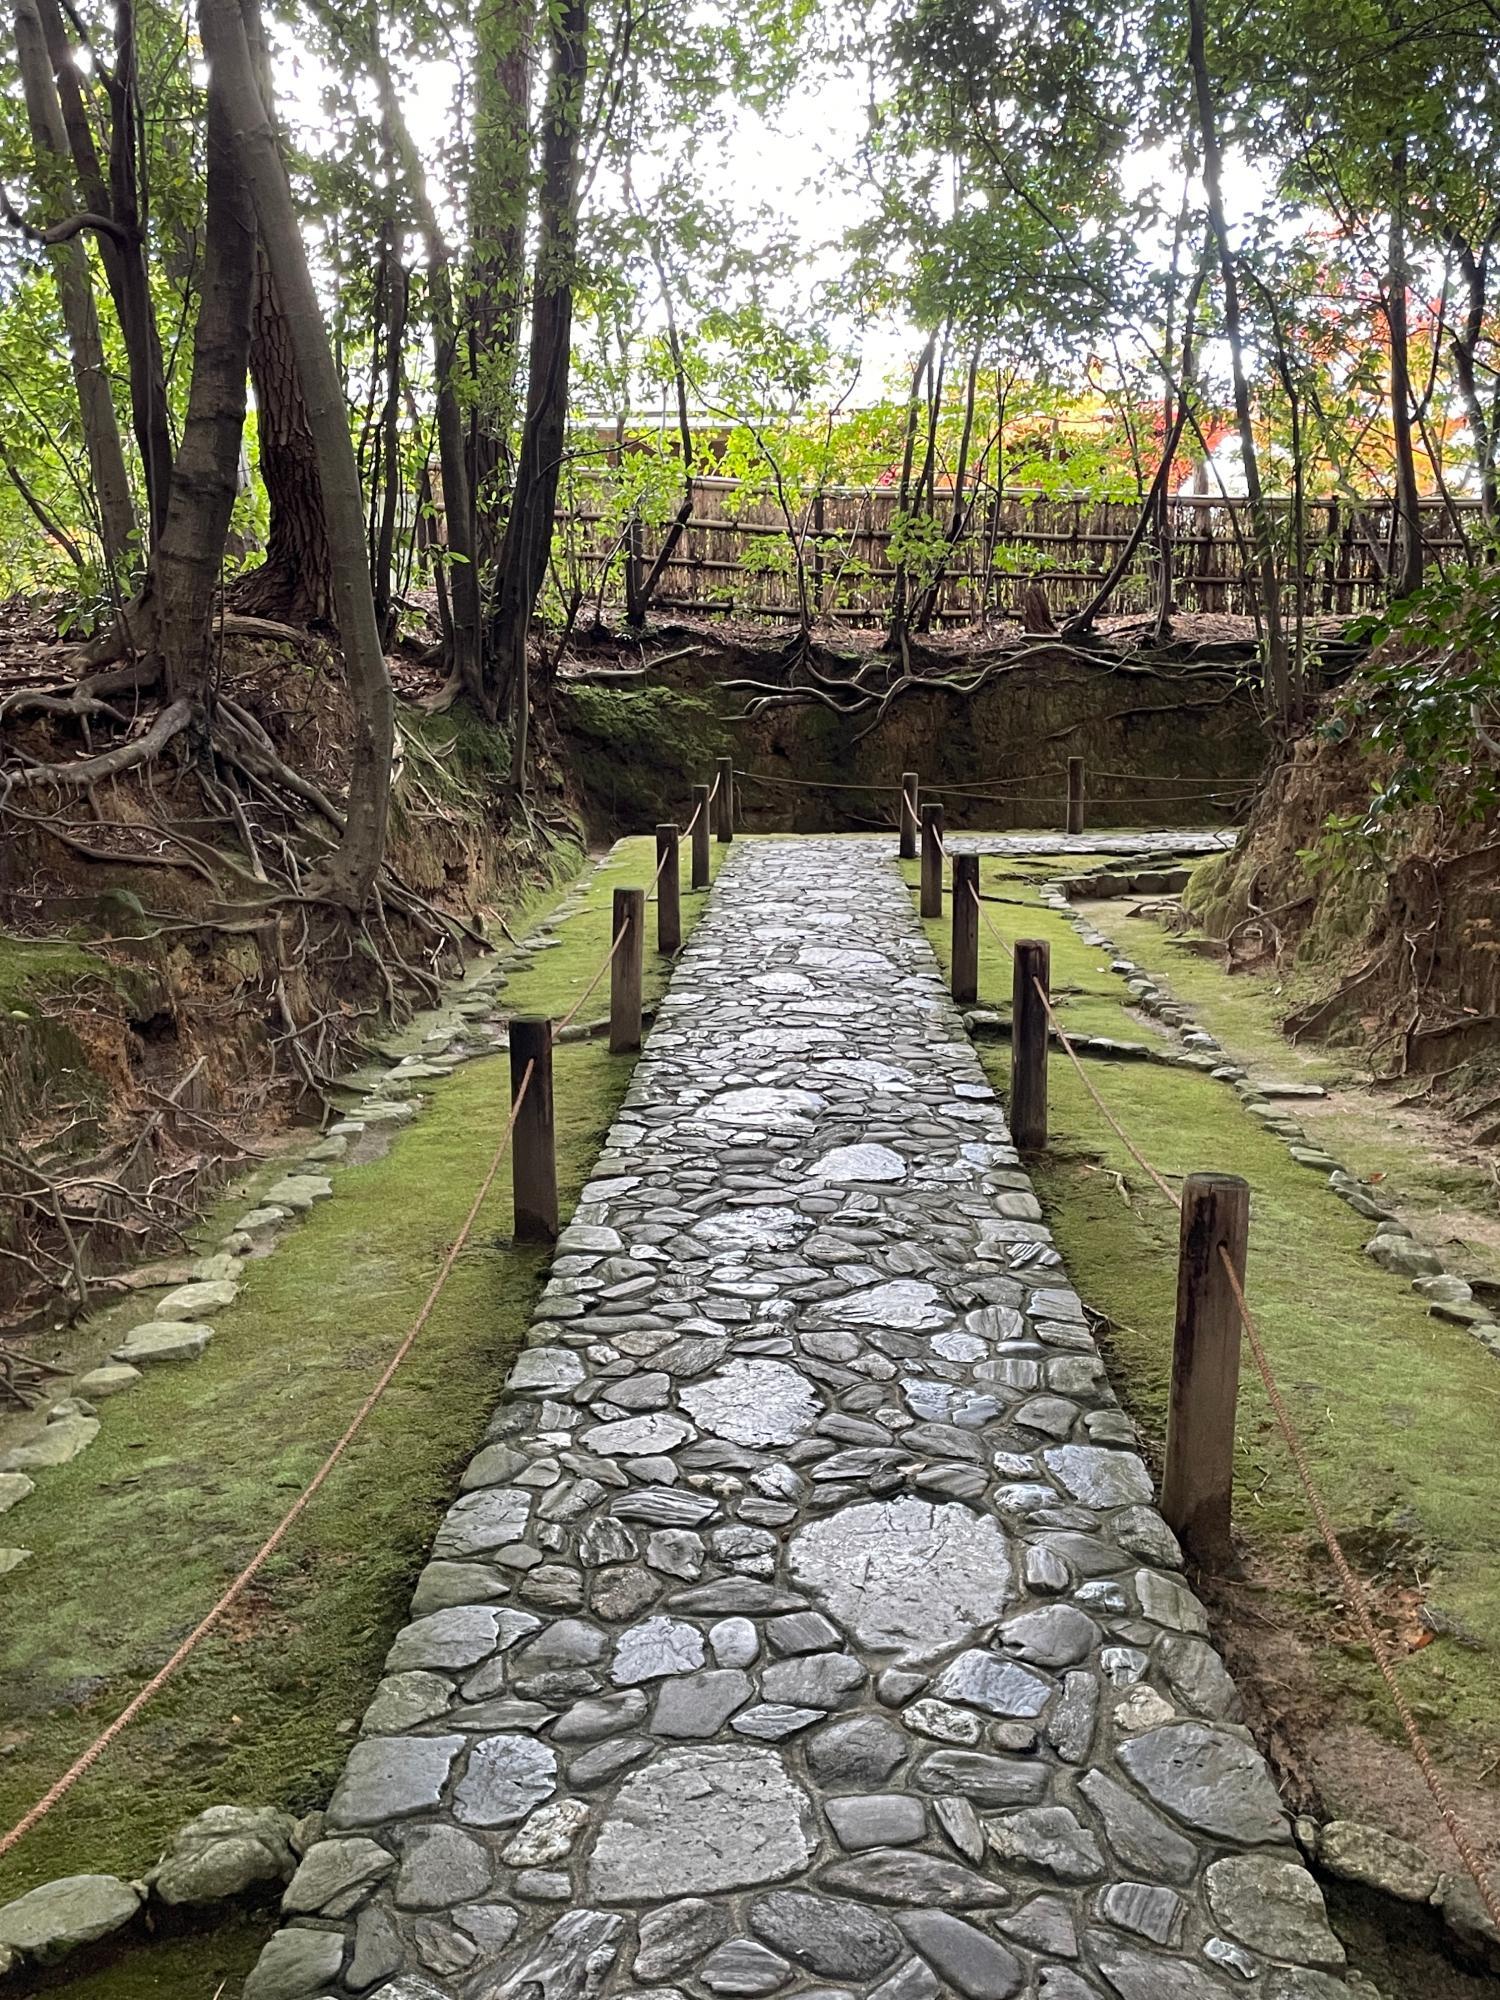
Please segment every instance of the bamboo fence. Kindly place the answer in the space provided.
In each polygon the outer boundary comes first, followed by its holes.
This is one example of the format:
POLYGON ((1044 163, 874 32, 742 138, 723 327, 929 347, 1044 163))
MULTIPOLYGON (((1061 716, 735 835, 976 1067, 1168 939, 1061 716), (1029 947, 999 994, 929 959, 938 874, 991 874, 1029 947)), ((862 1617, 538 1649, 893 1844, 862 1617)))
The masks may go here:
MULTIPOLYGON (((897 568, 890 546, 899 497, 893 487, 829 488, 782 506, 775 491, 725 479, 695 479, 691 515, 652 600, 656 610, 783 619, 799 616, 798 553, 811 616, 820 624, 881 625, 889 616, 897 568)), ((1137 502, 981 489, 946 557, 930 615, 933 625, 971 625, 991 615, 1014 615, 1027 584, 1039 584, 1055 614, 1085 603, 1124 550, 1139 518, 1137 502)), ((1290 501, 1272 500, 1283 562, 1285 611, 1310 617, 1349 615, 1381 605, 1392 552, 1395 517, 1389 501, 1320 498, 1305 505, 1299 580, 1290 501)), ((1166 508, 1175 605, 1180 611, 1250 615, 1254 609, 1245 576, 1250 527, 1244 500, 1180 494, 1166 508)), ((560 557, 586 601, 625 602, 627 564, 644 577, 661 548, 668 523, 625 515, 605 470, 578 476, 571 505, 559 512, 560 557)), ((1477 502, 1434 498, 1421 502, 1425 547, 1435 568, 1463 561, 1480 520, 1477 502)), ((1115 613, 1146 613, 1158 602, 1160 556, 1154 535, 1147 533, 1109 607, 1115 613)), ((951 527, 951 497, 937 494, 937 528, 951 527)), ((910 592, 920 600, 920 576, 910 592)))

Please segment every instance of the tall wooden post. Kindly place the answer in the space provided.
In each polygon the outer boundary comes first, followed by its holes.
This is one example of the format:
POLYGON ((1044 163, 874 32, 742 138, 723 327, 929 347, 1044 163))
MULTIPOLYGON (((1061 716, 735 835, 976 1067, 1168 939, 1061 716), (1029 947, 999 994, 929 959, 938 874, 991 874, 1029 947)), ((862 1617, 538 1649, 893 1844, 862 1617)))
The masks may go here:
POLYGON ((942 845, 944 829, 944 810, 942 804, 934 801, 922 804, 920 816, 921 828, 920 914, 923 918, 940 917, 942 913, 942 845))
POLYGON ((1204 1566, 1220 1565, 1232 1554, 1231 1531, 1234 1440, 1242 1320, 1220 1253, 1222 1247, 1243 1286, 1248 1235, 1249 1187, 1239 1176, 1188 1175, 1183 1190, 1174 1346, 1161 1509, 1191 1559, 1204 1566))
POLYGON ((718 842, 724 845, 732 841, 734 830, 734 778, 731 757, 721 757, 717 760, 716 833, 718 842))
POLYGON ((508 1035, 512 1106, 530 1067, 531 1075, 516 1119, 512 1140, 514 1236, 517 1241, 554 1242, 559 1232, 552 1063, 552 1022, 544 1018, 511 1018, 508 1035))
POLYGON ((644 912, 644 890, 639 888, 619 888, 614 891, 612 937, 625 933, 612 961, 609 1046, 612 1053, 640 1050, 642 1039, 641 1003, 644 912))
POLYGON ((682 940, 680 887, 679 831, 675 824, 659 823, 656 828, 657 884, 656 888, 658 952, 670 955, 680 951, 682 940))
POLYGON ((953 856, 951 883, 952 917, 951 978, 953 999, 961 1005, 977 1002, 979 971, 979 858, 977 854, 957 854, 953 856))
POLYGON ((1067 761, 1067 792, 1066 829, 1069 834, 1080 834, 1084 833, 1085 807, 1084 780, 1084 759, 1080 756, 1070 756, 1067 761))
POLYGON ((1047 1141, 1047 1091, 1048 1021, 1041 994, 1050 992, 1050 947, 1044 940, 1019 940, 1013 948, 1010 1119, 1013 1141, 1020 1150, 1039 1150, 1047 1141))
POLYGON ((903 772, 901 783, 899 839, 898 852, 900 860, 916 859, 919 827, 919 774, 914 771, 903 772))
POLYGON ((691 887, 695 890, 707 889, 710 885, 710 801, 711 787, 707 785, 694 785, 693 790, 694 814, 691 839, 691 887))

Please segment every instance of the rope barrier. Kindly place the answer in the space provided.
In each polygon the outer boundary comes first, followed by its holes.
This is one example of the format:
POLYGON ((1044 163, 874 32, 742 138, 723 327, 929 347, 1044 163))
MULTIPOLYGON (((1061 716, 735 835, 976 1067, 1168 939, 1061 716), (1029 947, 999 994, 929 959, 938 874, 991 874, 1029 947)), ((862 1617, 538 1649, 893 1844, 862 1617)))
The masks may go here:
MULTIPOLYGON (((535 1073, 535 1062, 526 1064, 503 1131, 468 1212, 411 1327, 336 1444, 269 1535, 179 1647, 51 1787, 0 1838, 0 1859, 8 1853, 54 1809, 178 1671, 264 1568, 357 1437, 426 1326, 470 1234, 506 1154, 535 1073)), ((548 1043, 554 1047, 605 976, 628 932, 623 924, 586 988, 566 1014, 552 1025, 548 1043)), ((668 856, 664 855, 653 885, 658 884, 668 856)), ((686 830, 690 833, 701 808, 696 808, 686 830)), ((710 801, 719 786, 716 778, 710 801)))
MULTIPOLYGON (((1302 1493, 1324 1540, 1347 1601, 1387 1689, 1401 1726, 1438 1812, 1493 1924, 1500 1928, 1500 1902, 1475 1843, 1453 1804, 1397 1677, 1390 1651, 1371 1618, 1362 1588, 1344 1552, 1301 1437, 1277 1381, 1258 1326, 1231 1258, 1221 1243, 1218 1254, 1272 1410, 1295 1469, 1302 1493)), ((1131 1157, 1176 1211, 1181 1212, 1182 1199, 1124 1130, 1095 1087, 1056 1016, 1042 982, 1032 980, 1052 1029, 1097 1109, 1131 1157)))
POLYGON ((0 1838, 0 1858, 16 1846, 67 1794, 175 1674, 260 1572, 331 1474, 372 1413, 426 1325, 466 1243, 512 1139, 514 1129, 534 1073, 534 1064, 528 1064, 500 1139, 473 1202, 410 1329, 335 1446, 267 1538, 210 1609, 157 1672, 38 1801, 0 1838))

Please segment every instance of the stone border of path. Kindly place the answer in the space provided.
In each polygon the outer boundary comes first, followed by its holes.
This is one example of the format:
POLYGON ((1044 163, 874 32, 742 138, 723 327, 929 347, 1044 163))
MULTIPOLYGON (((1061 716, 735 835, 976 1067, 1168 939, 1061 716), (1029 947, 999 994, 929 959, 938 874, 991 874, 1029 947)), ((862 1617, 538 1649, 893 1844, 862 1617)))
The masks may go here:
MULTIPOLYGON (((1322 1086, 1291 1084, 1256 1085, 1159 976, 1148 974, 1125 956, 1095 922, 1074 912, 1069 892, 1093 901, 1172 892, 1154 879, 1162 869, 1159 850, 1126 855, 1145 864, 1138 872, 1047 880, 1039 885, 1044 906, 1067 918, 1085 946, 1110 953, 1110 970, 1125 981, 1136 1005, 1181 1043, 1177 1052, 1102 1036, 1069 1036, 1076 1051, 1108 1059, 1146 1059, 1194 1071, 1229 1085, 1272 1135, 1282 1139, 1298 1164, 1329 1173, 1329 1189, 1380 1228, 1365 1249, 1383 1268, 1407 1276, 1399 1259, 1391 1262, 1390 1247, 1406 1244, 1424 1266, 1411 1285, 1428 1302, 1431 1315, 1465 1327, 1500 1359, 1500 1326, 1468 1302, 1473 1292, 1464 1280, 1444 1274, 1436 1255, 1416 1245, 1407 1226, 1373 1199, 1366 1184, 1312 1144, 1295 1119, 1276 1113, 1276 1103, 1325 1096, 1322 1086)), ((1500 1971, 1500 1937, 1466 1879, 1440 1871, 1422 1850, 1374 1825, 1345 1820, 1320 1821, 1302 1815, 1293 1828, 1304 1854, 1327 1874, 1399 1903, 1426 1904, 1436 1909, 1454 1936, 1500 1971)), ((971 1008, 962 1013, 966 1028, 979 1041, 1008 1030, 1008 1023, 994 1010, 971 1008)), ((1015 851, 988 844, 981 837, 957 851, 991 853, 1015 851)), ((1071 851, 1094 851, 1085 834, 1071 851)))
MULTIPOLYGON (((364 1092, 358 1103, 320 1134, 299 1158, 292 1150, 213 1252, 191 1264, 187 1281, 170 1288, 96 1365, 71 1379, 67 1393, 53 1402, 35 1436, 0 1453, 0 1518, 37 1492, 36 1475, 70 1462, 91 1445, 101 1428, 99 1404, 136 1386, 146 1368, 199 1362, 214 1339, 213 1318, 236 1301, 244 1266, 272 1255, 298 1217, 334 1194, 333 1172, 340 1164, 363 1164, 381 1156, 399 1130, 425 1108, 421 1084, 450 1075, 465 1062, 505 1052, 507 1015, 495 1002, 515 970, 560 941, 554 931, 581 909, 593 876, 617 866, 618 842, 580 875, 531 932, 454 983, 446 1000, 413 1016, 404 1029, 378 1046, 392 1058, 388 1070, 366 1064, 348 1073, 335 1088, 364 1092)), ((30 1559, 30 1549, 0 1545, 0 1580, 30 1559)), ((601 1023, 579 1023, 563 1031, 562 1040, 584 1040, 601 1031, 601 1023)))
MULTIPOLYGON (((1111 953, 1110 971, 1124 979, 1137 1007, 1179 1038, 1183 1052, 1167 1058, 1176 1066, 1192 1068, 1231 1086, 1247 1111, 1286 1146, 1293 1160, 1311 1171, 1326 1174, 1329 1189, 1377 1229, 1365 1246, 1365 1254, 1386 1271, 1409 1280, 1413 1290, 1426 1302, 1430 1316, 1462 1326, 1491 1354, 1500 1359, 1500 1322, 1476 1300, 1471 1282, 1449 1271, 1437 1253, 1417 1243, 1408 1225, 1376 1198, 1372 1186, 1312 1141, 1303 1126, 1283 1108, 1286 1104, 1327 1096, 1322 1086, 1289 1082, 1256 1083, 1172 992, 1167 981, 1120 955, 1114 943, 1096 924, 1072 912, 1067 878, 1041 884, 1046 906, 1065 915, 1086 945, 1111 953)), ((1126 879, 1116 893, 1124 897, 1141 893, 1133 879, 1126 879)), ((1088 896, 1099 900, 1098 877, 1088 877, 1088 896)))

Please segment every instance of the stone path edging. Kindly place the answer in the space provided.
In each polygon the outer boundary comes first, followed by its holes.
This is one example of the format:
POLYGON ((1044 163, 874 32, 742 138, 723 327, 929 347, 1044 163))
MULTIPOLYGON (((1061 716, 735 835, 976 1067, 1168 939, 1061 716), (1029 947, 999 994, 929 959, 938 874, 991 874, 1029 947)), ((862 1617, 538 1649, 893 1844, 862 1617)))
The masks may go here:
POLYGON ((1430 1315, 1463 1327, 1489 1352, 1500 1358, 1500 1323, 1478 1302, 1468 1281, 1449 1271, 1435 1251, 1417 1243, 1408 1225, 1379 1199, 1372 1187, 1315 1143, 1287 1107, 1296 1100, 1326 1095, 1321 1087, 1287 1083, 1257 1084, 1171 990, 1168 981, 1123 957, 1097 923, 1073 912, 1063 881, 1040 885, 1046 906, 1066 916, 1085 944, 1110 953, 1110 970, 1126 981, 1136 1006, 1178 1038, 1182 1052, 1165 1058, 1176 1066, 1195 1069, 1231 1086, 1248 1112, 1286 1146, 1294 1162, 1326 1177, 1330 1190, 1376 1228, 1364 1251, 1382 1268, 1406 1280, 1423 1299, 1430 1315))
MULTIPOLYGON (((0 1453, 0 1517, 33 1496, 37 1473, 70 1462, 91 1444, 102 1426, 98 1404, 134 1388, 145 1368, 201 1362, 215 1336, 214 1317, 235 1302, 245 1268, 274 1253, 286 1229, 317 1204, 333 1196, 336 1169, 377 1157, 424 1106, 421 1084, 449 1075, 466 1062, 505 1050, 508 1012, 498 997, 513 973, 556 943, 555 927, 579 911, 592 873, 614 866, 613 851, 580 876, 528 937, 486 959, 457 982, 442 1004, 415 1014, 403 1030, 382 1046, 391 1067, 364 1066, 338 1081, 336 1089, 364 1092, 362 1098, 318 1135, 299 1161, 292 1154, 258 1176, 261 1190, 214 1251, 192 1262, 187 1281, 165 1291, 97 1365, 77 1375, 49 1409, 40 1431, 0 1453)), ((0 1579, 31 1559, 29 1548, 0 1545, 0 1579)), ((564 1039, 582 1039, 592 1028, 584 1024, 564 1033, 564 1039)))
POLYGON ((328 1811, 328 1835, 302 1861, 246 2000, 382 1994, 389 2000, 572 2000, 572 1996, 785 1994, 832 1999, 1226 2000, 1250 1977, 1263 2000, 1335 2000, 1342 1956, 1179 1564, 1084 1319, 893 864, 871 844, 764 840, 737 846, 682 960, 592 1183, 562 1239, 531 1339, 442 1528, 328 1811))

